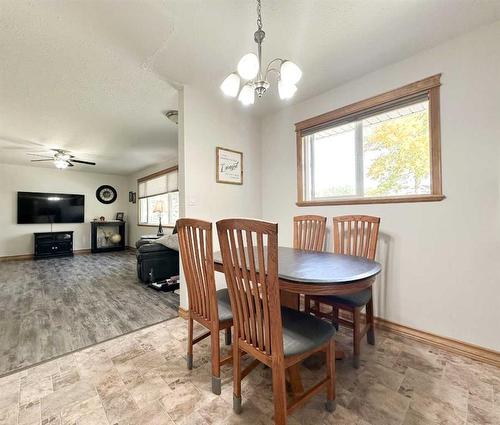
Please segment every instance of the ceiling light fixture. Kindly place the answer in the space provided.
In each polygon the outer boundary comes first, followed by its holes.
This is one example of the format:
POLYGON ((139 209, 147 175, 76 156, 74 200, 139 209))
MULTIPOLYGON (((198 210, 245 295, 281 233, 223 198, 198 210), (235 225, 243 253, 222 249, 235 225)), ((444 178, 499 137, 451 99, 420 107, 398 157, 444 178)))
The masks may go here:
POLYGON ((176 110, 169 110, 165 112, 164 113, 164 114, 166 117, 168 119, 173 122, 173 123, 178 124, 178 111, 176 110))
POLYGON ((254 104, 256 93, 259 98, 265 94, 270 85, 268 78, 272 72, 276 73, 278 80, 278 92, 281 99, 285 100, 293 97, 297 89, 296 83, 301 79, 302 72, 296 64, 288 60, 277 58, 270 61, 265 69, 262 68, 262 43, 265 37, 265 33, 262 29, 261 0, 257 0, 257 30, 254 34, 254 39, 258 46, 258 54, 248 53, 241 58, 237 66, 237 72, 230 73, 220 86, 223 93, 230 97, 237 97, 244 106, 254 104))

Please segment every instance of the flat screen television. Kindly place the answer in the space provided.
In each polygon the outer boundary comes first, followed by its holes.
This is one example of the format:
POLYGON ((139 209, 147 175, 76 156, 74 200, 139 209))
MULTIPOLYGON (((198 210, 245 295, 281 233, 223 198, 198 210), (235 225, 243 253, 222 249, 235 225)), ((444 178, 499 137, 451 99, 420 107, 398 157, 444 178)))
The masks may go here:
POLYGON ((84 222, 84 195, 72 194, 42 193, 32 192, 18 192, 17 213, 17 220, 18 224, 44 223, 80 223, 84 222))

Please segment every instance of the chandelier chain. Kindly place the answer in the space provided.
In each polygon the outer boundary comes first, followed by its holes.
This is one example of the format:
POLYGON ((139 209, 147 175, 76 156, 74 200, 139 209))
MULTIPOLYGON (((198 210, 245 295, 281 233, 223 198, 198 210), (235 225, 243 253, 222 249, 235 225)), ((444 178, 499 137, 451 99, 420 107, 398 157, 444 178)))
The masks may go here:
POLYGON ((261 7, 261 0, 257 0, 257 25, 259 30, 263 29, 262 28, 262 24, 261 7))

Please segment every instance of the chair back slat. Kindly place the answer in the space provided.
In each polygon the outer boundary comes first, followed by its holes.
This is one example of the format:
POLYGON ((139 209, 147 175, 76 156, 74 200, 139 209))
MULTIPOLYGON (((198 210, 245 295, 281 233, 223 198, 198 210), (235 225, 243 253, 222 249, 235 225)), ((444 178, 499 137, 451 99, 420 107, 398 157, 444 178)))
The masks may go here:
POLYGON ((293 247, 297 249, 313 251, 324 251, 326 228, 326 217, 315 215, 303 215, 294 217, 294 240, 293 247))
POLYGON ((232 306, 235 330, 238 338, 268 356, 283 354, 278 274, 277 237, 277 224, 258 220, 242 219, 226 219, 218 222, 217 227, 225 275, 232 306))
POLYGON ((341 254, 359 256, 374 260, 376 253, 380 218, 371 216, 361 215, 349 215, 347 216, 339 216, 333 218, 333 252, 341 254))
POLYGON ((216 293, 214 273, 212 231, 212 223, 194 219, 184 218, 178 220, 177 224, 179 239, 179 248, 188 291, 189 305, 189 310, 194 312, 201 318, 207 321, 218 320, 218 309, 216 299, 216 293))

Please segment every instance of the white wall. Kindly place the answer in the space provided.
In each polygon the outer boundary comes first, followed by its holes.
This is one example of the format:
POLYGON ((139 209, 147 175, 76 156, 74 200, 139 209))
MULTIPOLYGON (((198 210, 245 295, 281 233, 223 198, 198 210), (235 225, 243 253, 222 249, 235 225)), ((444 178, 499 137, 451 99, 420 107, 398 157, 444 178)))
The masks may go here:
MULTIPOLYGON (((157 234, 157 226, 153 227, 149 226, 138 226, 138 210, 139 202, 134 203, 128 203, 127 214, 128 245, 135 248, 135 242, 140 239, 141 235, 152 234, 157 234)), ((176 157, 151 166, 138 172, 128 176, 128 191, 136 192, 138 197, 138 187, 137 180, 157 172, 177 165, 178 161, 176 157)), ((172 229, 164 227, 164 233, 166 234, 170 233, 172 229)), ((127 195, 127 201, 128 199, 128 193, 127 195)))
MULTIPOLYGON (((248 110, 242 110, 236 102, 221 97, 219 93, 207 93, 194 87, 186 86, 182 92, 180 104, 181 121, 179 155, 181 187, 184 216, 207 220, 214 222, 214 246, 218 249, 215 222, 221 218, 234 217, 248 217, 261 218, 260 156, 260 130, 258 121, 250 115, 248 110), (243 152, 243 162, 244 182, 242 186, 216 183, 216 146, 225 147, 243 152)), ((181 307, 187 308, 187 298, 185 287, 181 281, 181 307)), ((219 284, 224 280, 217 272, 219 284)))
POLYGON ((385 270, 376 283, 376 301, 377 315, 397 323, 490 348, 500 350, 500 337, 494 326, 500 322, 500 278, 499 274, 500 258, 499 154, 500 140, 500 21, 493 25, 463 36, 301 103, 289 107, 264 119, 262 131, 262 198, 263 218, 279 222, 280 245, 292 245, 292 216, 306 213, 321 214, 329 217, 329 227, 333 215, 364 213, 381 217, 381 235, 379 257, 385 270), (442 72, 441 107, 443 182, 445 200, 437 203, 389 204, 296 208, 296 163, 294 123, 299 121, 430 76, 442 72))
POLYGON ((96 217, 104 216, 108 219, 115 219, 117 212, 127 212, 128 192, 127 180, 126 176, 109 175, 78 171, 15 165, 0 164, 0 197, 1 201, 0 216, 0 257, 5 256, 33 254, 33 232, 51 231, 50 224, 17 224, 17 191, 46 192, 80 194, 85 195, 85 223, 53 224, 53 231, 74 230, 74 250, 90 249, 90 221, 96 217), (118 198, 114 203, 108 205, 100 203, 96 198, 95 193, 98 187, 105 184, 111 185, 117 190, 118 198))

